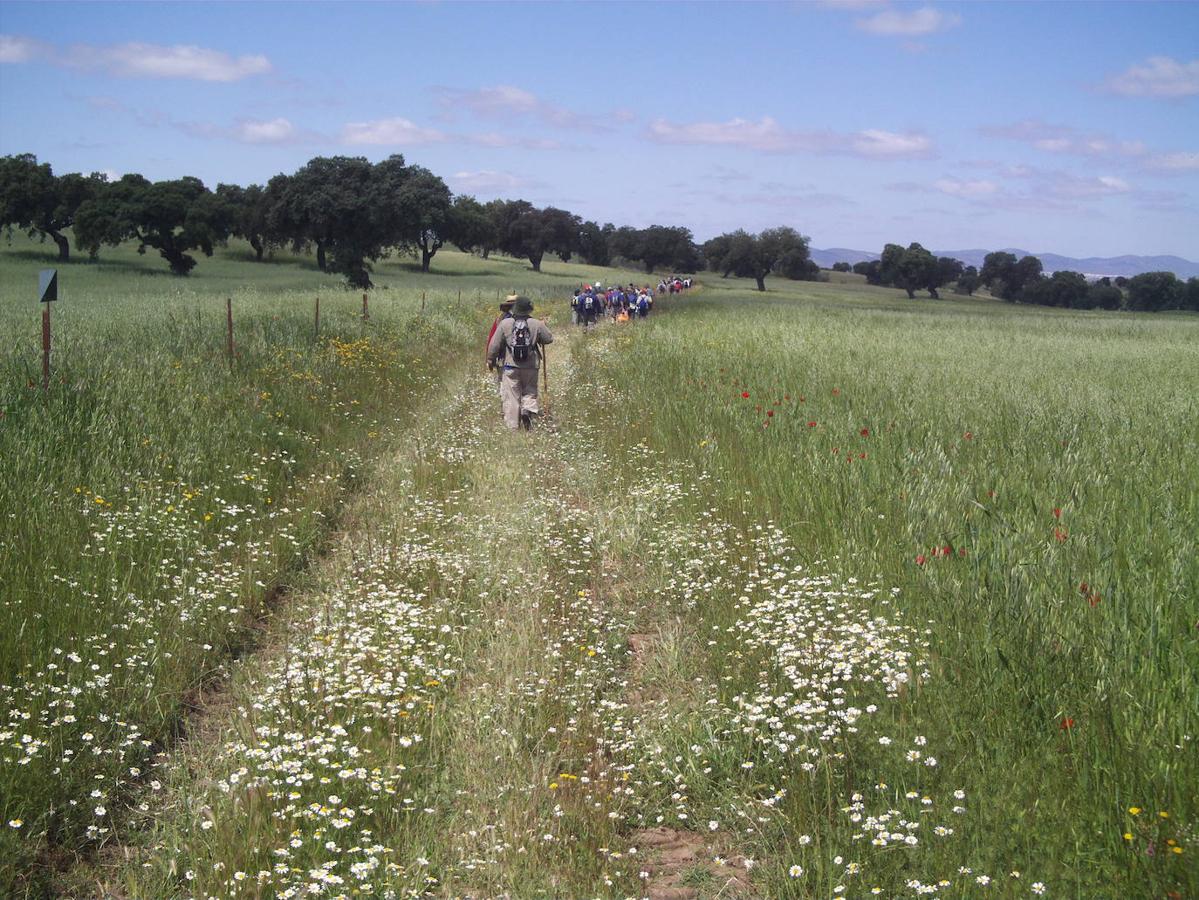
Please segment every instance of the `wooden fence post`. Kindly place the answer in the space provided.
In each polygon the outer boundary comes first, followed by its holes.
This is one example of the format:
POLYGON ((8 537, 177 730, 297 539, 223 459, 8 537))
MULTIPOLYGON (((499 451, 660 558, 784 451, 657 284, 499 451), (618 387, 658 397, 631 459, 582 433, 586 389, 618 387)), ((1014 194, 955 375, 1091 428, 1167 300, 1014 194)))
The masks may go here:
POLYGON ((50 303, 43 303, 42 328, 43 361, 42 370, 42 383, 43 391, 48 391, 50 379, 51 328, 50 319, 50 303))
POLYGON ((232 313, 231 298, 227 298, 227 354, 231 365, 234 358, 233 320, 232 313))

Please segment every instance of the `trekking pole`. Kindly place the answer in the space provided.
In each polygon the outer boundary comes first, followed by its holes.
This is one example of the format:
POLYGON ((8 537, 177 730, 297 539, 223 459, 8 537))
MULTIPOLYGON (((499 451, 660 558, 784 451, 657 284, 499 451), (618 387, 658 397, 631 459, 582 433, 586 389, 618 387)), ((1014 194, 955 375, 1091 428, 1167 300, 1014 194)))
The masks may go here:
POLYGON ((543 389, 548 396, 548 357, 546 349, 543 344, 541 348, 542 360, 543 389))

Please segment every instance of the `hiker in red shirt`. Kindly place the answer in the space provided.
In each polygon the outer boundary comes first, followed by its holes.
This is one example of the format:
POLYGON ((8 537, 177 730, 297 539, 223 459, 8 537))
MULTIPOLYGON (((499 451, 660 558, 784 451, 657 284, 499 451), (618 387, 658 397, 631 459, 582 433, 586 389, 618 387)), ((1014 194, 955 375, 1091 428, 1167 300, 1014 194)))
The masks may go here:
MULTIPOLYGON (((514 293, 507 296, 500 304, 501 315, 494 320, 488 335, 487 346, 489 347, 492 339, 500 323, 505 319, 512 317, 512 311, 517 295, 514 293)), ((500 392, 501 378, 501 371, 493 360, 488 359, 487 363, 489 370, 493 371, 496 385, 497 393, 500 392)))

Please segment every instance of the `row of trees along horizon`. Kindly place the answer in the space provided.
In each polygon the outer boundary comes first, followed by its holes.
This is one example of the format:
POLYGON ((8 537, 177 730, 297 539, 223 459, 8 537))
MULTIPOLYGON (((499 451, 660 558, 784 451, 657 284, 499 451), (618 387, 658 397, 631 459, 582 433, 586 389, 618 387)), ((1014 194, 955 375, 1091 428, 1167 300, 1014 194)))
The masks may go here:
MULTIPOLYGON (((0 224, 10 237, 14 228, 56 243, 60 262, 70 260, 69 230, 74 234, 76 249, 97 260, 101 247, 137 240, 139 253, 156 249, 175 275, 186 276, 196 265, 194 250, 209 256, 232 236, 249 242, 257 261, 277 249, 314 253, 319 270, 343 276, 348 287, 370 289, 372 264, 393 253, 412 255, 427 273, 438 250, 448 243, 486 259, 493 251, 528 260, 536 272, 547 252, 566 262, 576 256, 589 265, 638 264, 648 274, 663 268, 687 274, 705 270, 754 279, 760 292, 771 274, 794 280, 824 280, 828 278, 810 256, 809 239, 785 225, 753 234, 739 228, 697 245, 688 227, 655 225, 644 228, 599 224, 554 206, 539 208, 524 199, 480 202, 470 195, 454 195, 440 176, 395 154, 375 164, 362 157, 315 157, 291 175, 277 174, 265 186, 220 184, 212 191, 194 176, 154 182, 134 173, 111 182, 101 173, 54 175, 50 163, 39 163, 33 154, 0 157, 0 224)), ((943 286, 965 296, 983 288, 1006 301, 1082 309, 1199 310, 1199 277, 1182 282, 1171 271, 1089 282, 1081 273, 1058 271, 1047 277, 1038 258, 1001 252, 988 253, 980 270, 948 257, 936 257, 918 243, 885 245, 879 261, 834 264, 833 270, 862 274, 869 284, 901 288, 913 299, 918 289, 937 299, 943 286)))

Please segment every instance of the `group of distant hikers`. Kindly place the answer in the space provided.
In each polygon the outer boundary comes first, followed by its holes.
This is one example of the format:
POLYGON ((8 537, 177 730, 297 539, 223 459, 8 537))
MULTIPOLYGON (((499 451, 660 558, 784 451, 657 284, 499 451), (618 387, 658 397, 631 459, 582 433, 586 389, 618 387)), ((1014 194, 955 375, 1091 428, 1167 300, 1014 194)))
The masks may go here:
MULTIPOLYGON (((500 302, 500 315, 494 320, 488 338, 486 357, 488 369, 494 372, 505 424, 511 430, 531 430, 536 417, 540 415, 538 376, 545 354, 545 346, 553 342, 553 335, 543 321, 532 317, 533 305, 529 298, 513 293, 500 302)), ((634 283, 605 287, 599 282, 585 284, 574 291, 570 301, 572 325, 592 328, 605 316, 617 323, 648 317, 653 308, 654 292, 649 285, 638 286, 634 283)), ((657 294, 677 294, 691 288, 692 279, 673 276, 659 280, 657 294)))
MULTIPOLYGON (((636 318, 647 318, 652 311, 655 297, 654 290, 648 285, 639 286, 631 282, 627 285, 616 285, 605 289, 599 282, 575 290, 571 299, 571 321, 573 325, 593 326, 604 317, 609 317, 615 322, 626 322, 636 318)), ((671 277, 660 281, 657 288, 657 294, 678 293, 691 286, 690 278, 671 277)))

